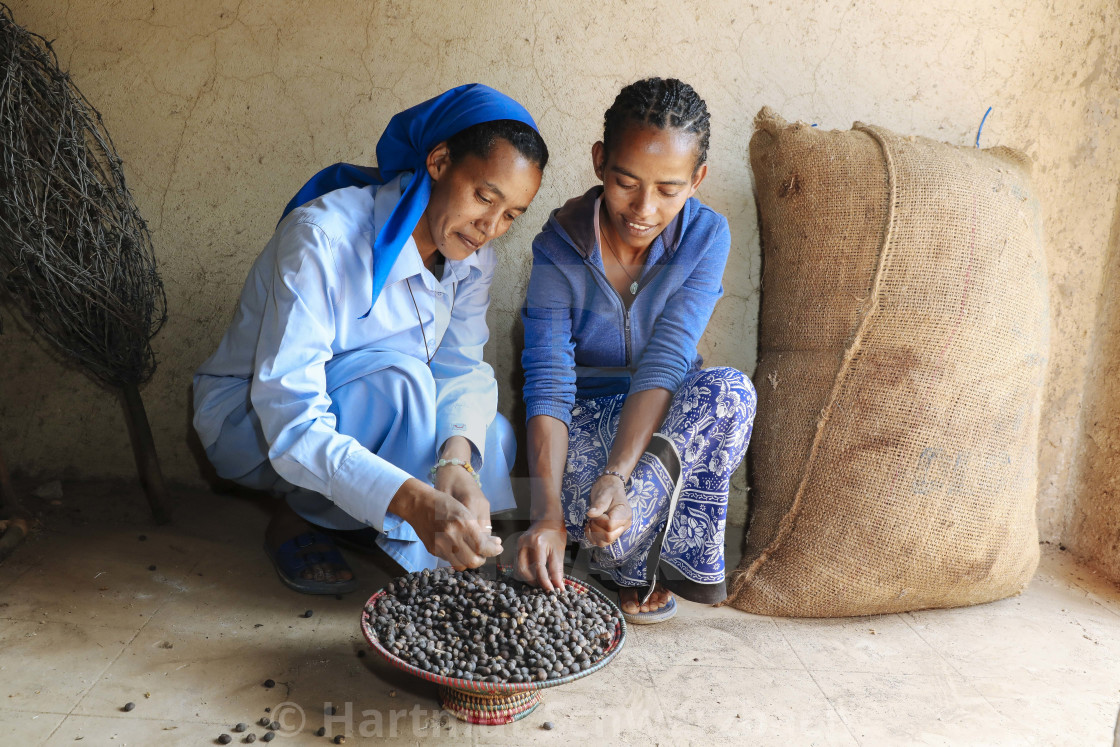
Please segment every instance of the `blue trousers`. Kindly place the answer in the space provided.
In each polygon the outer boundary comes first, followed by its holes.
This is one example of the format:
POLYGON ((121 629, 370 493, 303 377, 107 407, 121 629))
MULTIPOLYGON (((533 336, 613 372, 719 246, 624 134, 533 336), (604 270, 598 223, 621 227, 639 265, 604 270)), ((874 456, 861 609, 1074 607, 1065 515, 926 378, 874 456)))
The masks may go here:
POLYGON ((591 486, 600 475, 613 444, 626 394, 578 400, 573 408, 566 469, 562 483, 562 504, 569 536, 591 552, 591 567, 621 586, 648 586, 653 571, 647 562, 654 540, 665 531, 659 559, 665 565, 664 584, 684 598, 712 604, 726 598, 724 544, 730 478, 746 454, 756 409, 756 393, 748 377, 734 368, 709 368, 689 374, 674 395, 661 432, 674 443, 681 458, 681 491, 672 517, 668 511, 674 483, 664 465, 649 453, 643 454, 632 474, 632 484, 627 494, 632 510, 632 524, 613 544, 601 549, 589 545, 583 533, 591 486))
MULTIPOLYGON (((428 367, 416 358, 392 351, 357 351, 326 362, 326 383, 339 433, 352 437, 374 453, 421 480, 427 480, 440 444, 436 444, 435 382, 428 367)), ((219 475, 236 483, 283 497, 297 513, 313 524, 332 529, 353 530, 366 526, 319 493, 295 486, 277 474, 267 457, 268 446, 246 391, 245 402, 227 417, 218 440, 206 452, 219 475)), ((485 460, 479 475, 493 514, 516 507, 509 474, 516 452, 515 433, 507 420, 499 413, 486 432, 485 460)), ((385 531, 378 536, 377 544, 407 570, 415 571, 447 564, 427 552, 410 525, 387 514, 385 531)))

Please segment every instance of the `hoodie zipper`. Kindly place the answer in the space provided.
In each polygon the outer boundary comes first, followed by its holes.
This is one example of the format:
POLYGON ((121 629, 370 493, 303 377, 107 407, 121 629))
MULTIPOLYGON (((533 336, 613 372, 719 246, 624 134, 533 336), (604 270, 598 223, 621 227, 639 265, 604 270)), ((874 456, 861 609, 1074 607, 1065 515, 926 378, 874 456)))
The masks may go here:
MULTIPOLYGON (((599 275, 618 300, 622 312, 623 320, 625 351, 625 366, 627 369, 631 368, 631 359, 632 355, 631 348, 630 319, 630 315, 625 303, 616 289, 611 285, 604 272, 586 258, 584 258, 584 263, 599 275)), ((644 288, 640 285, 635 297, 644 288)))

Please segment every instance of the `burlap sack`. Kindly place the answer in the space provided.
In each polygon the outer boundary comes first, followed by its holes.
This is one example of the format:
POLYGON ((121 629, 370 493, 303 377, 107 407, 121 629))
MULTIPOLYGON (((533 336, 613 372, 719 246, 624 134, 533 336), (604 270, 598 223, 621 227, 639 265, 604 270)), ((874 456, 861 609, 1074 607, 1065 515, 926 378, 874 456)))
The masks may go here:
POLYGON ((1038 205, 1032 193, 1027 156, 1006 148, 961 148, 857 123, 850 132, 820 130, 786 122, 765 107, 757 117, 749 151, 756 182, 764 260, 759 363, 755 381, 760 400, 750 452, 753 470, 752 513, 743 561, 731 576, 729 604, 749 612, 787 616, 835 617, 975 604, 1020 593, 1037 567, 1038 546, 1035 516, 1038 424, 1049 344, 1048 293, 1038 205))

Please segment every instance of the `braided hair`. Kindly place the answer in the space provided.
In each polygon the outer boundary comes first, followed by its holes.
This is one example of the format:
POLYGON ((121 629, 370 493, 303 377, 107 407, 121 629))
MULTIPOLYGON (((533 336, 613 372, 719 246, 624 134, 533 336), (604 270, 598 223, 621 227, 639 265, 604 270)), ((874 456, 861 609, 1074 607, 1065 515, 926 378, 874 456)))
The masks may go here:
POLYGON ((706 162, 710 136, 710 116, 705 102, 690 85, 677 79, 665 79, 652 77, 631 84, 623 88, 605 114, 603 143, 605 152, 610 153, 626 126, 631 123, 693 133, 697 140, 697 168, 706 162))

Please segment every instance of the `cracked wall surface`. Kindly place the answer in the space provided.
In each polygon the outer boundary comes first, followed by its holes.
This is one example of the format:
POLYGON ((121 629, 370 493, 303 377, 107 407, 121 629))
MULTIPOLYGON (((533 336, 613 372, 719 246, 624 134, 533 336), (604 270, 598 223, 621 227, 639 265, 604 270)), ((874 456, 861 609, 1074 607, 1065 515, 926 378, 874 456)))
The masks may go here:
MULTIPOLYGON (((553 155, 538 200, 499 245, 502 256, 489 317, 492 335, 486 353, 499 378, 502 411, 516 418, 514 336, 530 264, 529 243, 551 209, 593 183, 589 149, 601 132, 602 115, 621 85, 646 75, 677 76, 695 85, 712 111, 711 171, 700 197, 729 218, 734 240, 722 300, 701 346, 708 362, 754 371, 761 258, 747 151, 753 115, 766 103, 788 118, 846 130, 855 119, 958 144, 972 144, 984 109, 992 107, 981 144, 1016 146, 1032 156, 1045 218, 1053 296, 1053 356, 1043 428, 1039 514, 1043 537, 1057 539, 1069 517, 1089 356, 1120 172, 1120 132, 1114 125, 1120 104, 1120 9, 1114 0, 907 3, 709 0, 594 2, 590 0, 479 0, 470 3, 205 0, 182 5, 161 0, 13 0, 15 21, 53 40, 64 68, 102 113, 124 161, 130 188, 150 225, 169 300, 170 321, 154 342, 161 368, 143 392, 165 472, 172 482, 203 484, 190 436, 189 385, 193 369, 212 351, 227 323, 248 267, 268 238, 282 207, 307 176, 335 160, 372 163, 377 135, 393 113, 456 84, 481 80, 521 99, 539 121, 553 155)), ((0 443, 12 468, 45 477, 131 475, 135 470, 117 399, 51 357, 9 322, 0 341, 0 443)), ((743 522, 746 486, 743 469, 736 477, 732 523, 743 522)))

